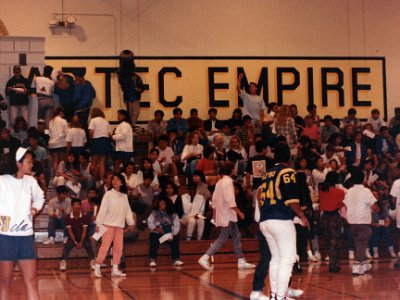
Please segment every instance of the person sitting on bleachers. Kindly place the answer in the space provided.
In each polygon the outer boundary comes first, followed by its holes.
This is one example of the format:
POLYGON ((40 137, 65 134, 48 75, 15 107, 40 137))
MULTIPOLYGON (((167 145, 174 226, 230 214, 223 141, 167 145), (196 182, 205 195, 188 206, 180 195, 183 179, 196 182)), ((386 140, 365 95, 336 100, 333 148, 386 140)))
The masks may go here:
POLYGON ((178 139, 184 140, 186 134, 188 130, 188 126, 187 121, 186 119, 182 118, 182 109, 176 107, 173 111, 173 118, 172 118, 168 121, 167 132, 176 131, 178 139))
POLYGON ((382 118, 380 116, 380 111, 377 109, 373 109, 371 112, 371 117, 368 118, 367 122, 371 124, 373 127, 375 133, 379 135, 379 131, 382 126, 386 126, 386 124, 382 118))
POLYGON ((161 167, 161 172, 164 176, 165 175, 173 176, 173 179, 176 185, 180 186, 178 175, 178 170, 175 161, 175 156, 174 152, 171 147, 168 146, 168 136, 166 135, 161 135, 159 138, 158 142, 158 146, 155 148, 159 150, 158 161, 161 167))
POLYGON ((63 185, 67 186, 70 189, 78 196, 82 185, 78 182, 79 176, 79 163, 74 154, 70 152, 71 153, 67 153, 67 157, 65 161, 60 161, 57 172, 53 179, 53 186, 57 187, 63 185))
POLYGON ((181 220, 182 224, 187 225, 187 229, 186 240, 189 241, 192 239, 193 232, 197 224, 197 240, 201 240, 203 235, 205 222, 206 217, 204 216, 206 200, 203 196, 197 193, 197 184, 192 182, 188 187, 188 193, 183 194, 182 197, 183 208, 184 214, 181 220))
POLYGON ((74 89, 75 85, 73 77, 69 75, 62 73, 57 76, 57 78, 54 89, 54 94, 58 95, 60 104, 64 109, 66 121, 70 122, 72 117, 74 113, 73 103, 74 89))
POLYGON ((388 127, 384 126, 383 126, 379 129, 379 133, 380 134, 375 137, 375 146, 374 153, 388 161, 388 162, 392 162, 396 153, 398 149, 396 144, 393 140, 389 132, 389 131, 388 127))
POLYGON ((91 202, 93 198, 97 197, 97 189, 93 187, 89 189, 87 193, 87 199, 82 200, 81 203, 81 209, 84 214, 88 214, 92 209, 91 202))
POLYGON ((145 174, 151 174, 152 176, 152 180, 151 185, 154 189, 155 191, 159 191, 158 173, 154 170, 151 159, 147 157, 145 157, 142 164, 140 169, 137 173, 138 179, 138 183, 139 185, 143 183, 145 174))
POLYGON ((28 130, 28 125, 26 120, 21 116, 20 116, 15 119, 14 127, 13 125, 12 135, 20 141, 22 146, 25 147, 27 147, 28 130))
POLYGON ((80 154, 78 158, 79 168, 78 181, 81 185, 82 192, 86 192, 91 188, 95 187, 96 185, 95 176, 95 171, 90 161, 90 154, 86 151, 85 151, 80 154))
POLYGON ((156 110, 154 113, 154 119, 150 120, 147 125, 147 132, 148 132, 152 135, 153 143, 156 144, 160 136, 163 135, 167 134, 167 130, 168 122, 164 120, 163 121, 164 113, 162 110, 156 110))
POLYGON ((185 145, 185 146, 182 152, 181 159, 183 163, 184 161, 184 166, 183 168, 189 178, 193 173, 196 168, 196 165, 199 159, 203 158, 203 149, 204 149, 203 145, 199 144, 200 138, 200 133, 197 131, 190 133, 189 138, 189 143, 185 145))
POLYGON ((137 188, 139 186, 140 182, 138 175, 134 173, 135 169, 134 163, 132 162, 127 162, 124 166, 124 170, 125 170, 122 174, 124 177, 126 182, 128 193, 128 200, 129 198, 137 196, 138 193, 137 188))
POLYGON ((356 117, 357 112, 355 108, 350 108, 346 117, 342 119, 342 125, 343 127, 350 124, 351 125, 352 125, 357 129, 361 129, 362 125, 361 121, 356 117))
POLYGON ((15 154, 17 150, 21 145, 20 141, 16 138, 12 136, 11 135, 9 129, 5 128, 2 128, 0 132, 0 154, 3 155, 8 153, 15 154))
POLYGON ((183 208, 182 199, 180 195, 178 186, 172 181, 170 179, 165 185, 161 191, 161 192, 158 198, 161 199, 165 198, 169 198, 172 202, 173 204, 174 212, 177 213, 179 218, 181 219, 184 213, 183 208))
POLYGON ((196 108, 192 108, 190 111, 190 116, 191 117, 187 118, 188 131, 190 132, 197 131, 203 131, 204 129, 204 124, 203 120, 198 117, 198 111, 196 108))
POLYGON ((217 113, 217 109, 215 108, 210 108, 208 111, 209 119, 205 121, 204 122, 204 128, 206 132, 207 135, 213 135, 216 133, 221 132, 223 126, 223 122, 221 121, 216 118, 217 113))
POLYGON ((218 174, 218 163, 215 158, 216 154, 215 153, 215 148, 212 146, 206 146, 203 150, 203 158, 199 159, 199 160, 196 166, 196 170, 198 170, 202 171, 205 176, 207 184, 211 186, 214 186, 218 180, 219 179, 218 174))
POLYGON ((173 266, 182 266, 183 262, 180 260, 179 243, 179 238, 180 224, 178 216, 174 211, 172 201, 167 198, 161 198, 158 204, 158 209, 151 212, 151 213, 147 220, 148 226, 151 231, 150 236, 150 249, 149 253, 150 263, 150 267, 156 267, 157 265, 156 260, 157 256, 157 252, 160 245, 160 237, 167 234, 171 234, 169 241, 171 249, 171 253, 172 263, 173 266))
POLYGON ((28 142, 29 146, 28 149, 34 153, 35 159, 34 165, 32 171, 37 179, 40 186, 45 194, 46 196, 47 189, 50 179, 50 171, 48 167, 48 155, 47 150, 43 147, 39 146, 38 141, 38 137, 34 134, 30 134, 28 137, 28 142))
POLYGON ((64 271, 67 270, 67 260, 71 251, 75 248, 80 249, 85 248, 86 251, 90 260, 90 266, 93 270, 95 266, 94 253, 89 239, 88 228, 91 223, 91 221, 86 214, 82 212, 81 203, 80 199, 72 198, 71 201, 72 212, 66 215, 64 221, 67 229, 68 235, 68 241, 64 245, 62 257, 60 263, 60 271, 64 271))
POLYGON ((153 206, 154 201, 156 197, 156 191, 151 184, 153 180, 153 175, 150 171, 143 174, 143 182, 137 187, 138 197, 138 203, 140 203, 138 210, 134 210, 137 214, 138 220, 142 221, 142 222, 138 222, 138 228, 143 230, 143 220, 146 220, 150 213, 153 206))
POLYGON ((42 243, 45 245, 50 245, 55 244, 56 229, 63 229, 64 235, 64 244, 68 241, 68 236, 64 220, 65 216, 71 213, 71 200, 68 196, 69 191, 67 187, 63 185, 61 185, 56 188, 57 196, 51 199, 50 200, 48 206, 48 213, 49 217, 48 228, 48 239, 42 243))
POLYGON ((328 115, 326 115, 323 120, 325 124, 320 127, 320 140, 322 144, 326 144, 332 134, 339 133, 339 129, 334 125, 333 124, 333 120, 332 116, 328 115))

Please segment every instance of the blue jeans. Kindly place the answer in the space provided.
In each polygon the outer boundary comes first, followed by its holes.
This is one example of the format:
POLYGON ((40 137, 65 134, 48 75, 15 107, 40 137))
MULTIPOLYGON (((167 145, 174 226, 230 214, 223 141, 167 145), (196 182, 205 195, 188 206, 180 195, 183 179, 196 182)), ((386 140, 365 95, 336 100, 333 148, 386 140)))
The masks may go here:
POLYGON ((63 229, 64 233, 64 237, 68 237, 68 235, 64 220, 64 218, 59 219, 54 217, 49 217, 48 230, 48 237, 52 237, 55 238, 56 233, 56 229, 63 229))
POLYGON ((384 241, 386 247, 388 247, 393 246, 393 242, 391 237, 389 228, 387 227, 372 227, 371 225, 372 233, 369 242, 369 246, 373 248, 379 246, 379 241, 381 236, 382 237, 384 241))

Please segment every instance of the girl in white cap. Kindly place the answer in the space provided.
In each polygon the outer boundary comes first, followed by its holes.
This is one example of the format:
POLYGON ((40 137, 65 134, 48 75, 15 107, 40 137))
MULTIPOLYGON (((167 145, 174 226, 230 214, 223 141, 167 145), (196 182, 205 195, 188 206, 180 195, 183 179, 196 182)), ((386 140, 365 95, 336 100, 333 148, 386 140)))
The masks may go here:
POLYGON ((44 194, 37 182, 31 173, 34 160, 32 152, 20 147, 15 154, 8 154, 4 156, 0 171, 2 175, 0 177, 0 300, 11 299, 10 292, 13 275, 13 270, 14 262, 17 261, 22 271, 24 280, 26 287, 26 298, 33 300, 39 299, 36 259, 36 255, 33 228, 33 219, 44 204, 44 194))

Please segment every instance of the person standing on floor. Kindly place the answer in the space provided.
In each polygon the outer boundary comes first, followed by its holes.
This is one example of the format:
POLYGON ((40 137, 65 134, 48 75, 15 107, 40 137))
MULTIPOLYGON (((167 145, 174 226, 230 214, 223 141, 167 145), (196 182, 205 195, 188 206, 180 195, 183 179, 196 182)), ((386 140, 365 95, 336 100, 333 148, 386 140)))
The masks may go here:
POLYGON ((233 181, 232 177, 234 169, 232 165, 226 165, 221 169, 220 173, 223 177, 217 182, 212 200, 213 218, 217 227, 220 227, 220 233, 218 237, 207 251, 197 262, 205 269, 210 271, 214 268, 209 263, 209 258, 213 255, 225 244, 229 237, 231 237, 235 253, 238 260, 238 269, 251 269, 256 268, 254 264, 247 263, 243 256, 240 232, 237 225, 237 215, 242 219, 245 219, 244 213, 239 210, 236 205, 233 181))
POLYGON ((355 262, 352 267, 352 275, 361 275, 368 271, 372 268, 372 265, 366 262, 366 251, 371 233, 370 225, 372 220, 371 208, 379 213, 379 209, 376 204, 377 200, 371 191, 363 185, 365 175, 361 169, 355 168, 351 173, 351 178, 355 186, 349 189, 343 201, 346 207, 346 218, 353 236, 355 244, 355 262))
POLYGON ((6 155, 3 159, 0 171, 2 175, 0 177, 0 277, 0 300, 10 300, 11 285, 13 278, 13 273, 14 263, 17 261, 22 271, 24 281, 26 289, 26 299, 35 300, 39 299, 39 292, 38 288, 36 256, 33 227, 33 219, 41 209, 44 203, 44 195, 36 180, 31 174, 34 160, 32 152, 20 147, 15 153, 6 155))
POLYGON ((125 223, 129 226, 127 230, 134 230, 134 221, 127 195, 127 189, 124 176, 118 173, 115 173, 112 178, 112 189, 108 191, 104 194, 96 220, 96 232, 101 231, 100 226, 105 231, 102 237, 102 243, 97 256, 95 266, 94 275, 99 278, 101 277, 101 272, 100 268, 106 257, 108 250, 113 242, 113 248, 112 269, 111 276, 120 277, 124 277, 127 275, 118 269, 121 259, 123 247, 123 238, 125 223))
POLYGON ((342 222, 342 217, 340 213, 344 205, 343 202, 345 195, 344 189, 336 188, 336 186, 339 182, 339 174, 333 171, 327 172, 327 174, 324 182, 320 184, 319 191, 320 212, 322 212, 321 220, 323 233, 325 240, 325 244, 329 246, 329 272, 334 273, 338 273, 340 270, 340 264, 339 257, 342 222))
POLYGON ((288 286, 294 262, 296 261, 296 233, 295 226, 293 222, 293 212, 300 218, 302 226, 309 227, 309 223, 301 208, 300 203, 299 189, 294 170, 287 166, 289 162, 291 155, 288 145, 284 144, 279 144, 275 147, 274 156, 277 165, 267 171, 260 189, 258 200, 261 204, 260 209, 260 229, 267 241, 272 257, 270 262, 269 271, 271 294, 271 299, 275 299, 279 300, 286 299, 288 286))
POLYGON ((123 99, 126 105, 131 121, 132 126, 135 126, 139 116, 140 112, 140 105, 141 95, 144 89, 144 85, 141 77, 136 74, 135 71, 134 55, 132 51, 128 50, 123 50, 120 55, 120 66, 118 72, 118 79, 121 89, 123 93, 123 99))

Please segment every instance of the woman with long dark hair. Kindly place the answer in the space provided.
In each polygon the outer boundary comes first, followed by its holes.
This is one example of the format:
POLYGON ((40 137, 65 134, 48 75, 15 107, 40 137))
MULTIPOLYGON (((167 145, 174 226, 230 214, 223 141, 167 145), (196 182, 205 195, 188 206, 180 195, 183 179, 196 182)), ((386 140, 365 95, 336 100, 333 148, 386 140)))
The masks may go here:
POLYGON ((340 212, 344 205, 343 202, 345 195, 345 191, 336 187, 339 178, 337 173, 332 171, 327 173, 326 177, 324 182, 320 184, 319 196, 320 206, 320 210, 322 214, 321 220, 323 232, 326 244, 329 248, 329 255, 330 259, 329 264, 329 272, 336 273, 340 271, 339 256, 339 251, 341 235, 342 220, 340 212))
POLYGON ((22 272, 26 288, 26 298, 32 300, 39 299, 37 273, 36 254, 32 221, 44 204, 44 195, 36 180, 31 174, 34 160, 32 152, 20 147, 15 153, 5 155, 1 166, 0 187, 0 215, 2 219, 0 230, 0 300, 11 299, 10 293, 13 276, 13 272, 14 262, 18 262, 22 272))
POLYGON ((125 223, 129 225, 128 229, 133 229, 134 225, 133 215, 128 200, 126 183, 124 176, 119 173, 115 173, 112 178, 112 189, 108 191, 104 194, 96 220, 96 233, 102 227, 106 229, 102 237, 102 243, 97 256, 94 274, 97 277, 101 277, 100 266, 104 261, 111 244, 113 244, 113 253, 112 264, 113 264, 111 276, 122 277, 126 277, 125 273, 121 272, 118 268, 121 259, 123 247, 123 238, 125 223))
POLYGON ((140 103, 141 95, 144 89, 143 80, 135 72, 134 53, 129 50, 123 50, 120 55, 119 67, 118 74, 119 83, 121 87, 123 94, 123 98, 130 116, 133 127, 136 123, 140 112, 140 103))

